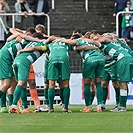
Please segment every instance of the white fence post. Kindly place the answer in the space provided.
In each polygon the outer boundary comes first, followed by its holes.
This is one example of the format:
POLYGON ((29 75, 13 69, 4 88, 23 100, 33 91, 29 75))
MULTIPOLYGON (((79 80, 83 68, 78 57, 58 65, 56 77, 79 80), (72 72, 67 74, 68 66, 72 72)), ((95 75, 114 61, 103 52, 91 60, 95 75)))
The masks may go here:
POLYGON ((52 0, 52 9, 55 9, 55 0, 52 0))
POLYGON ((86 12, 88 12, 88 8, 89 4, 88 0, 85 0, 85 6, 86 12))

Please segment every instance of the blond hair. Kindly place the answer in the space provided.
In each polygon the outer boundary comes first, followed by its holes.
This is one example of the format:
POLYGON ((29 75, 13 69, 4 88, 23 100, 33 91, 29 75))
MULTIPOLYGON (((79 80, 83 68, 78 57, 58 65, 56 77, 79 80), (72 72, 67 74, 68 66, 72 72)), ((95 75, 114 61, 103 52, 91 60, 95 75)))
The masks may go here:
POLYGON ((41 33, 44 34, 46 33, 46 29, 44 25, 38 24, 37 26, 36 24, 35 30, 36 30, 41 33))

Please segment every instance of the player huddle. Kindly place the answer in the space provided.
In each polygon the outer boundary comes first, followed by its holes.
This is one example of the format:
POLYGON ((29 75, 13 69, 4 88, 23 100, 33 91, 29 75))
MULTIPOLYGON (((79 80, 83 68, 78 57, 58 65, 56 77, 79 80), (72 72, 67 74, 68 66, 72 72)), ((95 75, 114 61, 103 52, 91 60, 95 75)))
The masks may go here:
MULTIPOLYGON (((6 92, 9 91, 8 94, 12 94, 12 98, 8 98, 10 102, 9 113, 33 113, 33 111, 28 108, 27 101, 26 91, 28 78, 30 70, 31 65, 44 53, 46 53, 44 76, 45 82, 44 94, 46 106, 46 110, 40 107, 39 102, 36 106, 36 112, 43 111, 47 111, 52 114, 54 111, 53 103, 54 104, 55 87, 55 83, 58 82, 60 87, 60 97, 62 101, 63 105, 63 112, 71 112, 68 107, 70 94, 69 82, 70 76, 70 64, 68 51, 72 50, 76 50, 81 56, 83 61, 82 64, 82 72, 84 83, 84 87, 85 107, 81 112, 92 112, 91 108, 94 95, 94 88, 96 88, 97 104, 97 112, 101 112, 106 109, 105 106, 108 90, 107 88, 110 80, 112 80, 113 84, 116 94, 116 107, 110 111, 117 112, 126 111, 126 104, 128 92, 127 83, 130 82, 133 75, 133 52, 128 45, 124 41, 120 39, 114 34, 108 33, 101 35, 96 31, 87 32, 83 38, 79 30, 75 31, 70 39, 63 38, 54 36, 49 36, 45 35, 45 32, 42 32, 44 28, 42 25, 37 25, 35 29, 30 28, 25 32, 18 29, 10 29, 12 35, 8 38, 6 43, 0 51, 0 77, 1 83, 0 90, 0 94, 1 102, 3 98, 4 99, 6 92), (21 107, 24 108, 18 108, 18 102, 21 97, 22 101, 21 107)), ((37 101, 37 99, 34 100, 37 101)))

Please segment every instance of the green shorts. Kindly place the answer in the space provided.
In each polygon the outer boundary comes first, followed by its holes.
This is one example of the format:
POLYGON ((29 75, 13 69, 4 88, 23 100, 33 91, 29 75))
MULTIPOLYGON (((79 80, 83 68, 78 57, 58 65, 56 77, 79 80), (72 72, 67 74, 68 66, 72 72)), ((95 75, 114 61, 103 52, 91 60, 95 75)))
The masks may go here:
POLYGON ((15 73, 15 77, 17 81, 22 81, 26 82, 28 78, 30 69, 31 62, 29 60, 25 60, 20 58, 15 58, 13 65, 14 73, 15 73))
POLYGON ((116 62, 117 76, 118 82, 130 82, 132 77, 132 73, 131 75, 132 71, 132 57, 126 57, 128 58, 125 57, 121 59, 116 62))
POLYGON ((56 57, 49 60, 48 71, 48 80, 60 80, 58 79, 62 80, 65 80, 70 79, 70 63, 69 58, 65 57, 67 58, 60 57, 56 58, 56 57))
POLYGON ((82 66, 82 70, 83 78, 92 78, 90 79, 97 78, 101 78, 102 76, 102 72, 104 67, 105 61, 103 58, 99 58, 98 56, 94 56, 92 57, 88 57, 84 62, 82 66))
POLYGON ((104 68, 102 75, 102 81, 107 81, 112 80, 114 82, 118 81, 117 80, 116 68, 116 64, 114 64, 108 68, 104 68))
POLYGON ((1 51, 0 53, 0 80, 6 79, 10 79, 15 76, 14 75, 14 74, 12 66, 12 60, 10 54, 8 52, 5 54, 4 55, 1 51))

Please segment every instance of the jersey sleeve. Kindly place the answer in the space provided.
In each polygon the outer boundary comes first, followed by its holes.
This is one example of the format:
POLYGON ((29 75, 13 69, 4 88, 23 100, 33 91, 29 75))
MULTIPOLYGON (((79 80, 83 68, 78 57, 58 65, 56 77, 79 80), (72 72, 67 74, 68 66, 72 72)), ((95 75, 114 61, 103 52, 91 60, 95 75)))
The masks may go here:
POLYGON ((42 47, 42 51, 44 51, 48 50, 48 48, 45 44, 44 46, 40 46, 42 47))
POLYGON ((24 45, 28 44, 29 42, 29 41, 22 39, 21 44, 24 45))

